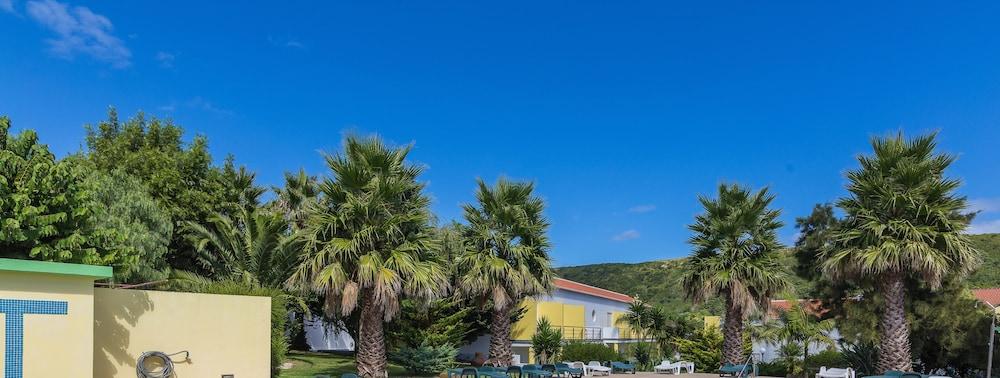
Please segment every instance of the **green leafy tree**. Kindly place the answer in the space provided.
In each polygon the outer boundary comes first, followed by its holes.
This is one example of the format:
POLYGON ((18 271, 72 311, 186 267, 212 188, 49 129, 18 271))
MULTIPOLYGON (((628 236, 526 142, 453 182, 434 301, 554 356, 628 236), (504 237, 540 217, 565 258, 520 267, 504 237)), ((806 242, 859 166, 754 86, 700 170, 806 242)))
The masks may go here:
POLYGON ((405 161, 412 147, 390 148, 376 138, 363 139, 351 136, 346 138, 343 153, 326 157, 326 162, 333 175, 320 183, 321 198, 315 206, 310 206, 304 231, 306 257, 293 278, 294 282, 305 284, 325 295, 328 312, 348 316, 358 308, 360 312, 359 336, 356 342, 358 369, 361 376, 381 377, 386 375, 386 353, 384 323, 398 315, 402 297, 433 298, 440 296, 448 287, 448 277, 432 252, 436 247, 430 225, 429 199, 423 194, 424 185, 416 181, 423 168, 405 161))
POLYGON ((502 365, 510 365, 512 356, 510 340, 511 328, 511 312, 526 298, 550 292, 553 288, 553 273, 548 253, 549 243, 547 235, 548 223, 543 214, 544 201, 533 194, 534 186, 530 183, 514 182, 501 178, 494 187, 490 187, 483 180, 478 180, 477 205, 465 204, 464 209, 465 218, 468 223, 464 237, 467 251, 458 257, 457 264, 461 273, 457 286, 464 295, 481 303, 492 303, 493 315, 490 325, 491 337, 489 354, 491 359, 502 365))
POLYGON ((39 143, 37 134, 29 129, 15 136, 9 135, 11 124, 9 118, 0 116, 0 251, 4 257, 101 265, 132 266, 136 261, 135 251, 121 248, 120 243, 121 236, 112 229, 100 227, 94 216, 96 204, 84 180, 85 172, 71 162, 59 160, 49 151, 46 145, 39 143))
POLYGON ((128 261, 115 262, 114 271, 116 281, 126 283, 151 282, 166 279, 168 275, 168 268, 164 260, 173 232, 173 226, 169 216, 148 193, 148 189, 137 179, 121 171, 113 171, 109 173, 98 171, 91 171, 83 183, 88 189, 94 203, 93 212, 95 227, 99 229, 112 230, 119 235, 118 246, 121 256, 128 256, 128 261))
POLYGON ((935 153, 935 134, 907 140, 901 133, 894 137, 872 139, 873 154, 858 157, 861 168, 847 173, 849 195, 836 203, 847 215, 833 235, 834 243, 823 252, 823 270, 833 280, 861 280, 873 282, 877 291, 884 301, 879 324, 880 336, 880 350, 879 371, 911 369, 910 325, 906 317, 907 280, 920 280, 933 290, 939 287, 944 277, 951 274, 962 278, 978 266, 979 256, 964 233, 969 218, 961 212, 967 207, 965 198, 954 194, 961 182, 944 177, 945 171, 955 159, 951 155, 935 153))
POLYGON ((793 249, 797 260, 796 273, 807 280, 815 280, 822 279, 822 272, 816 263, 820 254, 831 242, 830 234, 837 225, 839 220, 835 217, 833 206, 827 203, 815 205, 808 216, 795 218, 795 226, 799 233, 793 249))
POLYGON ((717 326, 708 326, 697 330, 688 338, 679 338, 674 341, 676 345, 678 352, 683 360, 692 361, 698 367, 704 367, 701 369, 711 369, 712 366, 717 366, 722 357, 723 337, 717 326))
POLYGON ((531 340, 532 349, 537 359, 543 364, 552 363, 549 361, 555 361, 562 347, 562 334, 561 330, 554 328, 551 324, 548 319, 543 317, 537 323, 536 331, 531 340))
POLYGON ((789 287, 787 275, 774 255, 782 247, 777 240, 776 231, 782 225, 778 219, 779 211, 768 208, 774 198, 766 188, 754 193, 740 185, 722 185, 718 188, 718 198, 698 197, 706 212, 697 216, 694 224, 689 227, 694 233, 689 242, 694 246, 694 253, 686 260, 683 275, 684 290, 696 303, 715 296, 723 296, 726 304, 724 331, 723 363, 740 363, 743 358, 742 342, 746 317, 755 310, 766 308, 773 296, 789 287))
MULTIPOLYGON (((246 194, 253 192, 246 183, 249 172, 232 168, 232 159, 227 159, 227 169, 214 166, 209 152, 207 138, 197 135, 188 143, 183 142, 183 129, 171 122, 153 118, 148 120, 142 112, 124 122, 119 120, 117 112, 111 108, 105 121, 86 127, 86 157, 98 170, 106 172, 121 171, 139 179, 169 215, 176 231, 180 231, 185 222, 207 223, 208 219, 220 213, 231 213, 240 206, 240 198, 253 197, 246 194)), ((210 275, 214 272, 204 270, 197 264, 198 254, 185 232, 174 232, 166 259, 171 267, 210 275)))

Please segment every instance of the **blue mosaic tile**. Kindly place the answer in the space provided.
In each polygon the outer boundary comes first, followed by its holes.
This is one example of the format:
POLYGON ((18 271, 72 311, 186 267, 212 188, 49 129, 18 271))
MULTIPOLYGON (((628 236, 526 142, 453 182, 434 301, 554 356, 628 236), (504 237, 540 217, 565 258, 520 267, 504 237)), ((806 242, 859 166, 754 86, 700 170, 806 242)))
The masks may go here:
POLYGON ((4 378, 23 378, 24 320, 24 315, 29 314, 52 315, 68 315, 68 302, 61 301, 24 300, 0 299, 0 313, 5 314, 5 360, 4 378))

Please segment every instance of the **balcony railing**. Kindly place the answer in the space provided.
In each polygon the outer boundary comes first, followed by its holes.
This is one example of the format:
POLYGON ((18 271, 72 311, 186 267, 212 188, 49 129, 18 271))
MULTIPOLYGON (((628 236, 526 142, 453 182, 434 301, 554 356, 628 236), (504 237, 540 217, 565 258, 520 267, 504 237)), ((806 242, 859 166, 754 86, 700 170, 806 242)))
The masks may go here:
POLYGON ((562 331, 562 339, 569 341, 590 341, 613 340, 636 340, 641 336, 637 333, 633 332, 629 329, 625 329, 616 327, 586 327, 564 326, 553 327, 562 331))

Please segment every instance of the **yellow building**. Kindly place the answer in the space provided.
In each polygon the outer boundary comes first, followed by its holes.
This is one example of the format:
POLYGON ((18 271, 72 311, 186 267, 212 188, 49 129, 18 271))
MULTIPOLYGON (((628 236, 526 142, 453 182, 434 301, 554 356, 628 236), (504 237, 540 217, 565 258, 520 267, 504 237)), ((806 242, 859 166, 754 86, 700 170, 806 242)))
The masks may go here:
MULTIPOLYGON (((511 343, 515 358, 522 362, 533 362, 533 354, 530 349, 531 339, 535 332, 538 321, 544 318, 548 320, 552 326, 562 331, 563 340, 602 343, 616 348, 622 344, 633 343, 639 341, 630 330, 617 324, 617 319, 625 314, 634 299, 627 295, 564 279, 555 279, 556 289, 551 295, 526 301, 521 305, 526 309, 523 317, 512 326, 511 343)), ((460 358, 470 359, 477 354, 488 357, 490 335, 485 335, 473 343, 462 348, 460 358)))
POLYGON ((0 366, 5 378, 66 377, 131 378, 136 377, 136 361, 144 351, 161 351, 166 353, 187 352, 176 355, 173 361, 177 377, 215 377, 264 378, 270 376, 270 298, 153 291, 94 288, 94 281, 112 277, 112 269, 107 267, 22 260, 0 259, 0 313, 5 325, 0 331, 5 342, 0 366))

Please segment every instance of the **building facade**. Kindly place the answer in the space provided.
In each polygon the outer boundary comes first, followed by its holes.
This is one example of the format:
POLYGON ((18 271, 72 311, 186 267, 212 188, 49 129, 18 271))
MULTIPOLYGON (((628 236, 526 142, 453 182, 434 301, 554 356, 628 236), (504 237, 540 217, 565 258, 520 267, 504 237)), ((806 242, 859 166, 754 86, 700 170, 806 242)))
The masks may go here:
MULTIPOLYGON (((553 327, 562 331, 563 340, 570 341, 600 343, 618 348, 622 345, 639 341, 636 334, 626 327, 617 325, 617 320, 626 313, 633 299, 627 295, 564 279, 557 278, 554 282, 556 288, 551 295, 527 300, 521 305, 526 309, 523 317, 512 326, 511 341, 513 353, 523 362, 533 361, 533 354, 531 350, 531 339, 535 332, 538 321, 544 318, 548 320, 553 327)), ((484 335, 472 343, 461 348, 460 359, 474 359, 476 355, 488 358, 489 343, 491 335, 484 335)))

